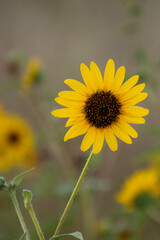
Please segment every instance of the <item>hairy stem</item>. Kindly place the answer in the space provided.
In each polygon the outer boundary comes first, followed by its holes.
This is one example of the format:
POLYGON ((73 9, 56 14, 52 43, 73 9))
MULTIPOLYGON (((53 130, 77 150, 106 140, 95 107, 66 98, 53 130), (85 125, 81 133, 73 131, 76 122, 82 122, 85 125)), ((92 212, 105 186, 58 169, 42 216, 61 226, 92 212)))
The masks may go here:
POLYGON ((93 156, 93 151, 91 151, 91 152, 83 169, 78 180, 72 193, 65 208, 61 217, 58 224, 54 235, 57 235, 59 232, 61 228, 65 218, 68 212, 75 197, 77 192, 78 192, 80 185, 83 179, 88 168, 90 163, 93 156))
POLYGON ((33 222, 38 235, 40 240, 45 240, 43 233, 37 218, 33 208, 32 204, 30 203, 27 208, 27 209, 29 212, 33 222))
POLYGON ((26 240, 30 240, 30 238, 28 230, 26 225, 22 214, 20 209, 18 201, 16 195, 15 191, 10 191, 10 195, 14 206, 18 217, 22 228, 24 232, 25 234, 26 232, 26 240))

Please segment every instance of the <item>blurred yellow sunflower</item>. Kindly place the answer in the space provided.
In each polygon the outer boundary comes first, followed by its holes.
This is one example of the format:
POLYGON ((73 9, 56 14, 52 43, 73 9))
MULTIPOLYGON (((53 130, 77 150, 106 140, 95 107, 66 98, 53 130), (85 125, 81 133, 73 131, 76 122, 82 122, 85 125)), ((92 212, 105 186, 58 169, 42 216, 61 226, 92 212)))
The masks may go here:
POLYGON ((27 66, 26 70, 22 78, 22 80, 21 85, 22 89, 27 90, 29 90, 33 83, 38 81, 41 80, 42 74, 42 63, 41 59, 37 58, 38 57, 34 57, 30 59, 27 66))
POLYGON ((0 120, 0 170, 8 170, 14 166, 21 166, 26 167, 32 163, 33 165, 35 160, 34 147, 34 140, 32 132, 27 123, 22 119, 16 116, 15 116, 8 114, 4 114, 0 120))
POLYGON ((92 61, 90 65, 90 70, 83 62, 80 67, 81 72, 85 85, 73 79, 66 79, 64 82, 74 91, 63 91, 59 93, 59 97, 55 98, 55 101, 65 107, 51 112, 55 117, 69 118, 66 124, 66 127, 72 126, 66 134, 64 138, 64 141, 86 133, 81 144, 81 151, 87 151, 93 143, 93 153, 96 154, 100 152, 102 148, 105 139, 108 145, 112 151, 116 151, 118 147, 116 136, 126 143, 131 144, 132 142, 130 136, 137 139, 138 133, 127 123, 140 124, 146 123, 143 117, 149 113, 149 110, 135 105, 143 100, 147 97, 148 93, 142 92, 145 86, 144 83, 134 86, 138 82, 139 76, 137 75, 133 76, 124 83, 123 83, 125 75, 125 67, 121 66, 115 74, 115 66, 114 61, 110 59, 107 63, 106 66, 103 79, 100 71, 97 65, 92 61))
POLYGON ((160 196, 160 192, 159 173, 154 168, 150 168, 150 169, 143 170, 135 172, 133 175, 126 180, 122 189, 117 195, 116 198, 117 202, 126 206, 132 209, 137 206, 137 204, 141 203, 144 205, 149 200, 149 196, 153 198, 160 196))

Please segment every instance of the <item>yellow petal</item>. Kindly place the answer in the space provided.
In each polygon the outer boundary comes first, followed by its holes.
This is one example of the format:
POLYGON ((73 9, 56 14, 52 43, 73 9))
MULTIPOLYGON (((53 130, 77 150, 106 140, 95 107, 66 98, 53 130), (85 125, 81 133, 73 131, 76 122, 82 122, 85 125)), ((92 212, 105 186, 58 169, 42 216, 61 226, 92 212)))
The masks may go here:
POLYGON ((140 76, 137 75, 133 76, 126 81, 121 87, 118 92, 119 94, 123 94, 127 92, 138 82, 139 78, 139 77, 140 76))
POLYGON ((82 150, 80 151, 84 151, 83 152, 88 150, 90 148, 94 141, 96 136, 97 129, 94 127, 90 127, 88 131, 84 137, 82 141, 80 149, 82 150))
POLYGON ((76 92, 82 95, 86 95, 85 96, 90 93, 91 93, 93 92, 89 91, 85 85, 80 82, 76 80, 71 79, 67 79, 63 82, 66 84, 72 89, 76 92))
POLYGON ((141 107, 135 106, 131 106, 133 107, 124 108, 124 111, 127 116, 139 117, 148 115, 149 111, 148 109, 141 107))
POLYGON ((79 109, 71 108, 61 108, 63 109, 58 109, 51 112, 52 115, 56 117, 65 118, 71 117, 74 116, 81 116, 83 115, 80 111, 79 109))
POLYGON ((97 63, 91 62, 90 67, 90 69, 94 79, 95 88, 98 90, 98 89, 102 90, 103 88, 103 79, 100 71, 97 65, 95 64, 97 63))
POLYGON ((105 91, 109 91, 111 88, 113 83, 115 72, 115 65, 113 60, 111 59, 109 59, 106 65, 105 71, 104 74, 104 89, 105 91))
POLYGON ((133 127, 132 127, 127 123, 123 121, 119 120, 118 124, 120 128, 124 130, 127 134, 134 138, 137 138, 138 136, 138 134, 133 127))
POLYGON ((88 123, 84 120, 85 121, 82 121, 74 125, 69 129, 64 138, 64 141, 67 141, 69 139, 74 138, 78 136, 82 135, 87 132, 90 126, 91 125, 87 124, 88 123))
POLYGON ((140 84, 134 87, 129 91, 123 95, 121 96, 120 97, 121 102, 124 102, 129 100, 130 99, 131 99, 139 94, 140 94, 141 90, 142 92, 145 87, 145 84, 143 83, 141 84, 140 84))
POLYGON ((85 101, 86 99, 86 97, 80 94, 73 91, 62 91, 58 93, 58 96, 64 99, 75 101, 85 101))
POLYGON ((125 74, 125 68, 126 67, 122 66, 117 70, 115 77, 114 82, 113 80, 112 90, 114 93, 118 91, 122 84, 124 80, 125 74))
POLYGON ((98 154, 101 150, 104 142, 104 129, 97 129, 97 132, 96 137, 93 143, 93 152, 94 154, 98 154))
POLYGON ((135 105, 140 102, 146 99, 148 95, 148 93, 144 92, 143 92, 138 95, 132 98, 126 102, 125 101, 125 106, 131 105, 135 105))
POLYGON ((120 118, 121 119, 126 122, 136 124, 144 124, 145 123, 145 119, 141 117, 132 117, 124 115, 121 115, 120 118))
POLYGON ((85 84, 89 90, 93 92, 94 91, 96 91, 96 89, 94 85, 94 80, 92 75, 89 69, 86 65, 82 63, 80 66, 80 68, 81 74, 85 84))
POLYGON ((129 134, 127 134, 117 125, 112 125, 111 127, 115 135, 124 142, 128 144, 132 144, 132 140, 131 139, 128 135, 129 134))
POLYGON ((109 147, 112 151, 117 151, 118 147, 117 140, 114 134, 112 129, 109 127, 105 129, 104 128, 105 138, 105 139, 109 147))
POLYGON ((77 117, 70 117, 67 121, 65 127, 67 127, 72 126, 72 125, 84 120, 84 116, 80 116, 82 117, 79 116, 77 117))
POLYGON ((58 97, 54 99, 56 100, 55 101, 59 104, 66 107, 80 107, 84 106, 85 103, 81 101, 75 101, 71 100, 73 101, 65 99, 58 97))

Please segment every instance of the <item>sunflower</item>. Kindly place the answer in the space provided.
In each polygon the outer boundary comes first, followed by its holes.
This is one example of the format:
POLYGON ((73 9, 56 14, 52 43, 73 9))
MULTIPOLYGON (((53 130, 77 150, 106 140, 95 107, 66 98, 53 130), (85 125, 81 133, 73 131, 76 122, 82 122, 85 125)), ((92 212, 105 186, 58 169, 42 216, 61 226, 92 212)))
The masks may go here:
POLYGON ((32 164, 34 161, 34 140, 32 132, 29 127, 27 123, 22 119, 16 116, 8 114, 4 114, 0 120, 0 170, 8 170, 14 166, 17 165, 22 166, 26 165, 27 167, 27 163, 30 163, 30 159, 32 159, 32 164))
POLYGON ((144 207, 146 203, 150 203, 151 199, 156 198, 160 195, 160 191, 159 174, 157 170, 153 168, 148 169, 135 172, 133 175, 126 180, 122 189, 117 195, 116 198, 117 202, 126 206, 131 209, 132 209, 137 206, 139 206, 144 207))
POLYGON ((37 82, 37 81, 41 80, 42 76, 42 63, 41 59, 40 59, 36 57, 32 57, 29 61, 27 65, 27 67, 25 72, 22 78, 22 80, 21 85, 22 89, 27 90, 29 90, 33 83, 37 82))
POLYGON ((69 118, 66 124, 66 127, 71 126, 64 138, 64 141, 85 134, 81 144, 81 151, 87 151, 93 144, 93 153, 96 154, 100 152, 102 148, 105 139, 109 147, 112 151, 116 151, 118 147, 116 136, 127 144, 133 143, 131 138, 136 138, 139 136, 132 126, 128 123, 137 124, 144 124, 146 120, 142 117, 150 113, 148 109, 141 107, 135 105, 143 100, 147 97, 148 93, 142 92, 145 86, 144 83, 135 86, 140 76, 136 75, 124 82, 125 72, 125 67, 121 66, 115 74, 115 66, 114 61, 110 59, 107 63, 106 66, 103 79, 100 71, 97 65, 92 61, 90 65, 90 70, 85 64, 81 63, 80 69, 85 85, 73 79, 67 79, 63 82, 68 85, 73 91, 61 91, 55 101, 59 104, 65 107, 65 108, 55 110, 51 112, 55 117, 69 118))

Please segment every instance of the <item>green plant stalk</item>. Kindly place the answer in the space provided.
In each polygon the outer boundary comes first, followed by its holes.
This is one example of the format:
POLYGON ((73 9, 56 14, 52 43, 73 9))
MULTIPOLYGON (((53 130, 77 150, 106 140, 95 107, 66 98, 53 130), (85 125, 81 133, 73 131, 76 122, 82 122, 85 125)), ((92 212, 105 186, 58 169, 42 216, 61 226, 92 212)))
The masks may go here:
POLYGON ((10 191, 10 195, 14 206, 18 217, 22 228, 24 232, 25 234, 26 232, 26 240, 30 240, 30 236, 26 225, 22 214, 20 209, 18 201, 16 195, 15 191, 10 191))
POLYGON ((29 212, 33 222, 38 235, 40 240, 45 240, 43 233, 37 218, 32 205, 31 202, 29 205, 28 203, 27 209, 29 212))
POLYGON ((75 197, 77 192, 78 192, 80 185, 82 181, 89 166, 92 158, 94 154, 93 155, 93 151, 91 151, 91 152, 83 169, 78 180, 72 193, 65 208, 61 217, 58 224, 54 234, 53 236, 57 235, 59 233, 65 218, 68 212, 75 197))

